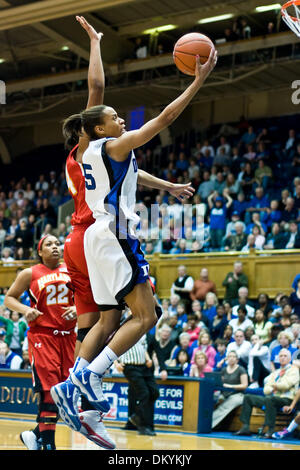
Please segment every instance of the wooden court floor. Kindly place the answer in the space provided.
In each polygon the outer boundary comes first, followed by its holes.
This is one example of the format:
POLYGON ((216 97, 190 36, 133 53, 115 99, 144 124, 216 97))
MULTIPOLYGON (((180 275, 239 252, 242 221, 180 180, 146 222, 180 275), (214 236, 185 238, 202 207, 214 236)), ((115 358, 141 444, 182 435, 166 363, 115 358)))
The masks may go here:
MULTIPOLYGON (((264 441, 252 441, 227 439, 211 437, 203 437, 193 434, 157 431, 157 436, 150 437, 138 435, 136 431, 126 431, 119 428, 107 426, 110 434, 117 444, 117 450, 154 450, 159 451, 168 450, 172 451, 185 450, 241 450, 300 450, 300 446, 287 444, 283 442, 273 441, 268 442, 264 441)), ((7 450, 26 450, 19 438, 20 432, 34 428, 36 424, 34 419, 15 418, 0 417, 0 451, 7 450)), ((96 445, 77 432, 75 432, 62 423, 58 423, 56 435, 56 445, 58 450, 103 450, 96 445)))

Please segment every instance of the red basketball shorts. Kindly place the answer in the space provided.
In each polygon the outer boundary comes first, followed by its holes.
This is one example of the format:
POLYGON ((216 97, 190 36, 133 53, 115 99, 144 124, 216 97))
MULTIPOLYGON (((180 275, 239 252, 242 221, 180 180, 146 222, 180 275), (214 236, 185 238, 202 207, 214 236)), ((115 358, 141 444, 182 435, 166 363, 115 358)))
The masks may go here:
POLYGON ((99 308, 94 300, 89 278, 87 266, 84 251, 84 234, 87 226, 75 226, 72 232, 68 236, 65 242, 64 249, 64 260, 67 266, 70 277, 75 290, 74 300, 75 302, 77 312, 77 316, 91 312, 98 312, 99 308))
POLYGON ((67 332, 55 330, 50 328, 38 327, 33 327, 28 330, 28 345, 29 357, 32 367, 33 388, 35 392, 45 391, 49 391, 53 385, 66 380, 69 375, 69 370, 74 364, 74 352, 77 335, 73 329, 67 332))

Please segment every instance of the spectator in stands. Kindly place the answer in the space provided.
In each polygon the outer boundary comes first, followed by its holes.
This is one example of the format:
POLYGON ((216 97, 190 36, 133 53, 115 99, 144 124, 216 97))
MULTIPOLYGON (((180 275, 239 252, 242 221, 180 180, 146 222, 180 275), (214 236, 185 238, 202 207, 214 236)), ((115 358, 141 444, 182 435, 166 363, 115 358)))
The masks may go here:
POLYGON ((286 234, 283 229, 282 229, 278 223, 272 223, 271 233, 268 234, 266 242, 264 249, 272 249, 270 250, 276 249, 284 249, 286 246, 287 242, 287 238, 286 234))
POLYGON ((262 344, 267 344, 270 342, 271 338, 271 329, 273 325, 274 324, 270 321, 269 321, 267 316, 262 309, 256 309, 253 321, 255 334, 257 335, 262 344))
POLYGON ((244 272, 243 274, 243 265, 241 261, 236 261, 233 268, 233 272, 229 272, 226 276, 222 284, 226 289, 224 299, 231 302, 235 301, 238 297, 238 291, 240 287, 248 287, 248 278, 244 272))
POLYGON ((207 358, 207 364, 213 368, 215 363, 215 359, 216 351, 212 344, 212 341, 210 335, 208 331, 201 331, 199 334, 198 340, 194 341, 192 345, 193 351, 191 362, 193 365, 195 362, 195 354, 198 352, 196 351, 200 351, 204 352, 207 358))
POLYGON ((241 20, 242 32, 242 39, 250 39, 251 37, 251 28, 246 18, 244 18, 241 20))
POLYGON ((12 262, 14 262, 14 258, 10 255, 12 255, 11 250, 9 247, 4 247, 2 251, 2 255, 1 260, 3 264, 3 266, 13 266, 12 262))
POLYGON ((171 360, 175 359, 178 355, 180 351, 185 350, 190 358, 192 357, 193 349, 190 345, 189 347, 190 341, 190 336, 187 332, 183 331, 179 336, 179 345, 175 345, 175 346, 171 354, 171 360))
MULTIPOLYGON (((231 343, 235 341, 233 335, 233 329, 231 325, 227 324, 224 330, 223 339, 225 340, 227 347, 229 343, 231 343)), ((225 304, 224 307, 225 309, 225 304)))
POLYGON ((202 311, 202 309, 201 304, 199 300, 193 300, 191 305, 192 311, 191 313, 197 316, 197 326, 202 327, 200 328, 208 329, 209 321, 205 314, 202 311))
POLYGON ((251 302, 248 297, 249 292, 247 287, 243 286, 239 288, 238 292, 238 296, 237 300, 233 303, 231 314, 232 319, 233 318, 237 317, 237 311, 240 305, 246 308, 247 314, 247 318, 253 319, 254 317, 255 310, 251 302))
POLYGON ((258 167, 255 171, 254 175, 257 182, 259 186, 263 188, 266 193, 269 188, 272 178, 273 174, 272 168, 267 165, 266 165, 264 160, 261 157, 258 162, 258 167))
POLYGON ((210 175, 211 175, 209 170, 205 170, 204 172, 203 170, 203 181, 200 185, 197 192, 200 196, 202 201, 206 202, 210 194, 214 192, 214 182, 210 180, 210 175))
POLYGON ((246 368, 246 370, 248 366, 249 354, 251 347, 251 343, 245 339, 245 334, 243 330, 239 329, 235 331, 234 336, 234 341, 228 344, 227 349, 227 354, 231 351, 235 351, 238 355, 239 359, 239 364, 246 368))
MULTIPOLYGON (((254 145, 251 144, 247 144, 246 147, 246 151, 243 155, 243 159, 247 161, 252 162, 256 160, 257 158, 257 153, 256 153, 254 145)), ((254 175, 255 177, 255 174, 254 175)))
POLYGON ((28 327, 27 323, 21 315, 17 312, 12 311, 9 315, 9 318, 7 318, 0 316, 1 323, 5 325, 6 333, 5 341, 9 346, 11 351, 17 355, 22 356, 22 348, 25 336, 25 333, 28 327))
POLYGON ((174 294, 170 296, 170 304, 168 308, 170 315, 178 313, 177 312, 177 308, 178 304, 180 301, 180 296, 176 294, 174 294))
POLYGON ((273 223, 280 223, 282 218, 282 214, 280 210, 279 209, 279 201, 277 200, 271 200, 270 204, 270 208, 267 208, 266 213, 262 219, 262 222, 266 224, 267 228, 271 227, 273 223))
POLYGON ((186 324, 185 330, 189 335, 190 339, 189 346, 192 346, 193 343, 198 340, 199 335, 201 330, 201 328, 198 324, 198 320, 196 315, 194 314, 189 314, 187 318, 187 326, 186 324))
POLYGON ((192 290, 191 291, 190 296, 192 300, 199 300, 203 302, 208 292, 212 292, 217 293, 215 283, 209 279, 208 269, 206 268, 202 268, 200 272, 200 277, 199 279, 194 281, 194 285, 192 290))
POLYGON ((35 191, 42 190, 43 192, 47 192, 49 188, 49 184, 45 179, 45 175, 43 174, 42 173, 39 177, 39 178, 35 185, 35 191))
POLYGON ((143 44, 142 39, 143 38, 137 37, 135 43, 135 58, 138 59, 142 59, 146 58, 148 54, 147 50, 147 46, 143 44))
POLYGON ((240 220, 244 220, 244 217, 246 209, 248 206, 248 201, 245 200, 245 196, 244 192, 240 191, 237 196, 237 200, 233 200, 232 210, 233 212, 231 213, 238 213, 240 220))
POLYGON ((251 344, 252 346, 249 352, 248 372, 250 383, 249 388, 258 388, 263 387, 264 379, 269 375, 271 371, 270 358, 270 354, 269 349, 262 341, 257 334, 251 335, 251 344))
POLYGON ((225 367, 226 367, 226 349, 227 345, 226 341, 222 338, 217 338, 214 344, 215 347, 217 352, 215 358, 215 363, 212 371, 219 372, 225 367))
POLYGON ((245 225, 243 221, 239 219, 241 219, 240 215, 238 211, 233 211, 231 214, 231 221, 227 223, 226 228, 225 238, 226 240, 229 236, 237 234, 236 233, 236 228, 235 226, 237 222, 241 223, 243 227, 243 229, 245 229, 245 225))
MULTIPOLYGON (((241 173, 238 176, 238 180, 241 184, 241 188, 244 194, 247 201, 249 200, 252 193, 253 186, 255 182, 255 178, 254 171, 252 167, 250 162, 246 162, 243 166, 241 173)), ((249 205, 248 203, 246 209, 247 209, 249 205)))
POLYGON ((236 179, 234 174, 232 173, 228 173, 226 180, 225 188, 227 189, 229 194, 232 198, 232 199, 236 199, 238 194, 240 190, 240 182, 236 179))
POLYGON ((212 367, 208 365, 208 361, 207 357, 205 353, 199 350, 200 351, 197 351, 194 357, 194 361, 196 361, 191 365, 190 372, 190 377, 196 377, 201 378, 205 377, 204 373, 208 372, 212 372, 213 371, 212 367))
POLYGON ((284 210, 282 211, 281 218, 282 224, 285 222, 290 222, 297 219, 298 217, 298 210, 295 206, 295 202, 293 198, 292 197, 288 197, 286 200, 286 202, 284 210))
POLYGON ((33 235, 30 229, 27 225, 27 223, 25 219, 21 219, 20 222, 19 226, 16 231, 15 236, 15 245, 16 249, 20 248, 21 246, 24 250, 24 258, 22 259, 28 259, 31 253, 31 252, 33 245, 33 235))
POLYGON ((289 224, 289 228, 287 233, 285 249, 291 249, 300 248, 300 236, 297 222, 293 220, 291 220, 289 224))
POLYGON ((294 312, 298 317, 300 320, 300 279, 298 279, 297 285, 297 289, 293 292, 291 293, 290 298, 290 304, 293 309, 294 312))
POLYGON ((20 369, 22 363, 22 359, 23 358, 11 351, 7 343, 1 340, 0 345, 0 369, 7 369, 16 370, 20 369))
POLYGON ((168 376, 166 369, 166 361, 171 357, 171 353, 176 343, 174 340, 171 340, 171 336, 172 330, 170 326, 166 323, 161 326, 158 332, 158 340, 152 335, 148 335, 147 342, 148 340, 148 352, 151 358, 154 351, 158 360, 160 377, 162 380, 166 380, 168 376))
POLYGON ((286 156, 289 157, 293 157, 294 154, 296 150, 296 146, 297 142, 296 137, 296 133, 294 129, 290 129, 288 134, 288 138, 286 142, 283 150, 286 156))
POLYGON ((233 329, 233 333, 240 329, 244 331, 250 326, 253 327, 253 322, 248 318, 247 317, 247 310, 245 306, 244 306, 239 305, 237 309, 237 318, 234 318, 229 321, 229 323, 232 327, 233 329))
POLYGON ((209 322, 214 318, 217 312, 218 300, 216 294, 212 292, 208 292, 206 295, 204 304, 203 305, 203 313, 209 322))
POLYGON ((171 295, 177 294, 180 298, 180 299, 185 301, 189 306, 191 302, 190 295, 190 294, 194 286, 194 281, 192 277, 193 276, 188 275, 186 271, 186 267, 184 265, 180 265, 178 268, 178 276, 171 286, 171 295))
POLYGON ((210 319, 209 324, 209 332, 213 342, 216 342, 217 339, 219 339, 223 338, 224 332, 225 329, 228 323, 228 322, 225 310, 224 305, 221 304, 217 306, 216 311, 216 315, 212 318, 210 319))
POLYGON ((254 145, 257 137, 254 131, 254 130, 253 126, 249 126, 247 132, 244 133, 239 143, 239 146, 243 146, 245 149, 247 145, 254 145))
POLYGON ((244 247, 247 242, 247 236, 245 232, 244 233, 245 227, 245 226, 243 222, 236 222, 235 225, 235 231, 236 233, 229 236, 225 239, 224 244, 224 250, 227 251, 240 251, 244 247))
POLYGON ((268 318, 269 315, 271 311, 272 313, 273 308, 272 304, 268 295, 269 294, 264 293, 260 293, 257 298, 256 304, 257 308, 261 309, 264 313, 264 315, 268 318))
POLYGON ((223 386, 224 389, 220 395, 212 416, 212 427, 213 429, 223 421, 225 417, 229 415, 230 412, 240 406, 243 402, 244 395, 243 393, 248 386, 248 377, 245 368, 239 365, 239 359, 237 353, 233 351, 227 353, 226 359, 227 365, 221 370, 223 386))
POLYGON ((260 219, 261 221, 264 216, 265 218, 265 213, 270 206, 270 204, 269 199, 265 196, 263 187, 259 186, 257 186, 255 190, 255 195, 250 201, 249 206, 246 210, 246 219, 245 221, 247 225, 250 221, 251 213, 255 212, 259 212, 260 214, 260 219))
POLYGON ((252 229, 252 235, 253 235, 255 239, 255 244, 254 242, 255 249, 260 250, 262 250, 264 246, 266 240, 264 235, 262 234, 264 233, 260 225, 254 225, 252 229))
POLYGON ((249 394, 245 394, 240 419, 243 424, 240 430, 235 433, 235 435, 251 435, 249 425, 253 406, 261 408, 265 407, 265 419, 261 435, 266 438, 271 438, 275 428, 276 416, 279 410, 284 406, 288 406, 292 403, 297 391, 299 383, 299 368, 289 363, 291 362, 291 354, 287 349, 283 348, 279 355, 280 367, 273 372, 266 378, 264 386, 264 396, 249 394), (268 431, 264 434, 265 427, 268 427, 268 431))
POLYGON ((210 243, 212 250, 217 249, 218 251, 221 247, 226 228, 226 222, 227 212, 230 207, 232 203, 232 199, 229 195, 227 191, 223 191, 223 195, 226 200, 226 203, 222 196, 218 196, 218 194, 215 190, 208 198, 208 203, 210 210, 210 229, 211 243, 210 243))
POLYGON ((277 339, 279 343, 279 344, 272 349, 271 354, 271 370, 273 371, 276 369, 280 368, 280 353, 282 349, 287 349, 289 352, 291 357, 297 349, 292 346, 293 339, 294 339, 292 334, 290 332, 286 331, 282 331, 278 334, 277 339))

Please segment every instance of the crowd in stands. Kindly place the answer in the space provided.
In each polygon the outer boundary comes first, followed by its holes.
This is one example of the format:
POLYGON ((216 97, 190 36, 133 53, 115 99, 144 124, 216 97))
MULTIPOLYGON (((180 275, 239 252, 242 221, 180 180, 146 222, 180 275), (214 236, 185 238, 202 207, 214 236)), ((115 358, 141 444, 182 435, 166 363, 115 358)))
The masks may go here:
MULTIPOLYGON (((173 282, 168 299, 163 299, 161 303, 163 313, 157 325, 148 333, 148 344, 155 366, 155 373, 163 379, 173 376, 194 377, 205 378, 212 372, 221 372, 223 392, 215 392, 216 403, 212 421, 212 427, 222 426, 223 420, 231 411, 244 403, 245 398, 254 403, 255 399, 248 399, 248 393, 259 396, 259 402, 268 396, 275 408, 270 416, 266 413, 266 419, 270 419, 268 432, 263 435, 268 438, 274 433, 276 414, 285 406, 289 406, 296 394, 299 384, 300 352, 300 277, 296 276, 293 282, 293 292, 289 295, 279 292, 273 300, 266 294, 262 293, 255 299, 249 299, 248 295, 249 279, 243 271, 243 263, 236 261, 231 272, 224 276, 223 285, 225 289, 224 297, 220 298, 214 282, 209 277, 209 271, 205 268, 201 269, 199 280, 193 278, 182 264, 178 269, 178 276, 173 282), (292 382, 287 381, 287 389, 270 386, 272 381, 282 377, 287 371, 292 377, 292 382)), ((248 421, 239 434, 251 435, 248 421)))
POLYGON ((161 253, 168 254, 179 254, 218 251, 233 251, 248 252, 253 248, 257 250, 274 249, 292 249, 300 247, 299 223, 300 219, 300 142, 299 135, 293 127, 282 132, 276 125, 264 126, 262 122, 254 126, 242 118, 238 124, 220 126, 211 137, 198 140, 190 147, 181 141, 171 151, 163 149, 159 155, 157 148, 136 151, 139 167, 147 171, 153 172, 170 183, 191 183, 195 191, 193 198, 182 203, 166 192, 139 187, 138 201, 148 207, 149 221, 143 219, 138 232, 145 254, 161 253), (159 206, 159 215, 156 226, 153 222, 153 209, 159 206), (159 164, 154 165, 158 155, 159 164))

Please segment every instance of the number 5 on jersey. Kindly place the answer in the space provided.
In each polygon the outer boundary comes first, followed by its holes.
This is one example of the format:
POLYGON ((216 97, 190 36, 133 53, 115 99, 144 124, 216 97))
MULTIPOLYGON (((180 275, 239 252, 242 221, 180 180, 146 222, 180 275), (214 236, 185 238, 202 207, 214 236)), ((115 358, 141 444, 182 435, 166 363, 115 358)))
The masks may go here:
POLYGON ((89 164, 83 164, 83 167, 85 179, 85 186, 87 190, 94 190, 96 187, 96 182, 91 172, 92 172, 92 166, 89 164))

